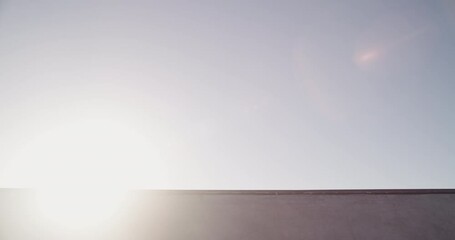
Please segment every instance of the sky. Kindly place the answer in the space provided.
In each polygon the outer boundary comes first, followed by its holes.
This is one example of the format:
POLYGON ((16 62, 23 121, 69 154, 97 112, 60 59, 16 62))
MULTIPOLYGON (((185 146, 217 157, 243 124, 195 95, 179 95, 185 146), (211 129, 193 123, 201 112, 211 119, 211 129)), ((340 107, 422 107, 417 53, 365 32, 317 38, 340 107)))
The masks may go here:
POLYGON ((0 1, 0 187, 119 187, 157 189, 331 189, 386 188, 455 188, 455 93, 455 3, 451 1, 402 0, 360 1, 349 0, 301 1, 234 0, 230 1, 86 1, 0 1))

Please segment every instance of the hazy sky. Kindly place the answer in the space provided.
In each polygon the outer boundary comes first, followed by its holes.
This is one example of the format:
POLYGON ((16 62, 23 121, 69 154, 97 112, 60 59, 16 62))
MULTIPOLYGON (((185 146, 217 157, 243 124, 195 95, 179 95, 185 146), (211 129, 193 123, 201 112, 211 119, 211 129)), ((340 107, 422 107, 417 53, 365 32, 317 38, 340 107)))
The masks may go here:
POLYGON ((0 187, 81 186, 120 186, 150 188, 241 189, 414 188, 455 188, 455 3, 451 1, 410 0, 354 1, 348 0, 316 1, 236 1, 22 1, 0 1, 0 187))

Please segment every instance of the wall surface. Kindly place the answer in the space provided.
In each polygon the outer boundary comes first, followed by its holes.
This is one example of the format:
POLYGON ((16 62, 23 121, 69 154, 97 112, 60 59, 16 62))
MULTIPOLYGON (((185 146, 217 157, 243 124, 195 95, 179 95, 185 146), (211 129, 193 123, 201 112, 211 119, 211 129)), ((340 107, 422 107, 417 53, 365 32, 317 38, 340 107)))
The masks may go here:
POLYGON ((57 228, 44 222, 33 208, 34 192, 29 190, 0 190, 0 239, 150 239, 189 240, 246 239, 250 240, 287 239, 326 240, 330 239, 345 240, 359 240, 363 239, 376 240, 422 240, 426 239, 451 240, 455 239, 455 191, 450 190, 420 191, 295 191, 138 191, 130 192, 124 205, 110 218, 108 226, 87 229, 79 228, 57 228))

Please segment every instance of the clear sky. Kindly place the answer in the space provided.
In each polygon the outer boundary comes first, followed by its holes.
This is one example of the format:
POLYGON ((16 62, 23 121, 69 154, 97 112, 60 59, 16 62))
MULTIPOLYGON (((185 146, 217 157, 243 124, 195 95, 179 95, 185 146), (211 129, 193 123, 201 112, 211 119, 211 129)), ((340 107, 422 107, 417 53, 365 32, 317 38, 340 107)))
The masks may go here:
POLYGON ((114 186, 148 188, 237 189, 423 188, 455 188, 455 3, 451 1, 404 0, 358 1, 278 1, 254 0, 204 1, 14 1, 0 1, 0 187, 85 186, 114 186))

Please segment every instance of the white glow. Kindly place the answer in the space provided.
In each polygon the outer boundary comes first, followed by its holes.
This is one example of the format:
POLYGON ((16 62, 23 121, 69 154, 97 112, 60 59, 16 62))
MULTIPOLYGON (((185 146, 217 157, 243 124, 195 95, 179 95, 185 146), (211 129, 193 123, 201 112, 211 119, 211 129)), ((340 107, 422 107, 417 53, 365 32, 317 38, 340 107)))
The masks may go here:
POLYGON ((47 229, 52 229, 64 235, 73 230, 84 233, 101 230, 111 226, 111 222, 122 207, 127 189, 134 188, 159 179, 165 176, 163 171, 166 167, 160 157, 160 144, 154 141, 160 136, 151 137, 140 133, 131 122, 121 121, 121 118, 98 117, 85 117, 60 125, 41 133, 30 139, 11 161, 1 182, 7 186, 33 188, 36 192, 36 208, 40 217, 39 222, 47 229))
POLYGON ((118 189, 91 189, 83 188, 76 189, 40 189, 36 191, 36 206, 43 225, 52 229, 59 229, 64 231, 71 230, 78 230, 82 229, 87 231, 93 228, 97 229, 108 226, 115 217, 116 214, 121 210, 122 204, 125 200, 126 192, 118 189))
POLYGON ((108 118, 88 118, 56 127, 37 136, 26 144, 12 160, 6 170, 2 180, 3 184, 12 187, 50 188, 83 188, 92 187, 103 188, 107 187, 128 188, 155 181, 159 182, 164 176, 166 166, 161 162, 160 144, 154 141, 160 138, 164 141, 166 137, 156 136, 152 137, 143 135, 137 131, 129 124, 114 121, 108 118))

